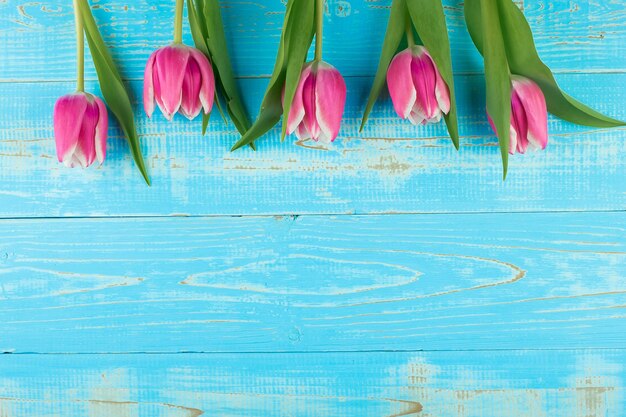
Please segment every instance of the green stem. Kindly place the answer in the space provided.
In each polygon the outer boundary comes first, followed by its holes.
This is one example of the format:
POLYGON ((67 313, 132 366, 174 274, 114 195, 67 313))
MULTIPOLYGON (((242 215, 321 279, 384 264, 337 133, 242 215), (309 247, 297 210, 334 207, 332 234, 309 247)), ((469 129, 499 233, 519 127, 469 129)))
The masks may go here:
POLYGON ((78 92, 84 92, 84 30, 82 17, 81 13, 79 9, 78 0, 73 0, 74 8, 75 21, 76 41, 77 55, 76 59, 77 71, 77 86, 76 88, 78 92))
POLYGON ((316 0, 316 30, 315 59, 317 61, 322 61, 323 37, 323 31, 324 9, 324 0, 316 0))
POLYGON ((415 42, 412 24, 410 16, 407 16, 406 25, 406 34, 407 38, 408 46, 411 47, 415 46, 415 42))
POLYGON ((184 0, 176 0, 175 12, 174 33, 174 44, 182 44, 182 36, 183 16, 184 0))

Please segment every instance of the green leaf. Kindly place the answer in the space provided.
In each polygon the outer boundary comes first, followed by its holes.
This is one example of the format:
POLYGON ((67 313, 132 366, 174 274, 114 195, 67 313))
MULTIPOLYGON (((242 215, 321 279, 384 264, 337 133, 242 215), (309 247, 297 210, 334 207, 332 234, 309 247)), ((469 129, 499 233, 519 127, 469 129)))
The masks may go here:
POLYGON ((210 119, 210 114, 204 114, 203 112, 202 117, 202 135, 204 136, 206 133, 210 119))
POLYGON ((387 71, 389 66, 399 47, 402 41, 405 30, 405 24, 407 17, 406 0, 393 0, 381 54, 377 71, 368 99, 359 131, 362 131, 371 111, 385 84, 387 71))
POLYGON ((226 102, 228 112, 239 133, 243 134, 247 131, 251 124, 241 98, 240 94, 233 71, 224 31, 219 0, 203 0, 203 17, 206 30, 206 43, 210 52, 212 62, 216 69, 216 72, 222 92, 226 102))
POLYGON ((285 139, 288 117, 301 75, 306 58, 314 36, 315 0, 298 0, 294 2, 287 28, 286 48, 287 58, 283 110, 283 122, 281 140, 285 139))
POLYGON ((205 0, 191 0, 187 2, 193 4, 191 5, 195 5, 195 14, 197 17, 197 21, 199 25, 202 29, 204 39, 208 38, 207 25, 204 14, 205 0))
POLYGON ((503 36, 509 64, 512 73, 530 78, 539 85, 545 96, 549 111, 556 116, 574 123, 596 127, 609 127, 624 126, 624 122, 608 117, 594 110, 566 94, 559 88, 552 72, 539 58, 534 42, 531 29, 521 10, 510 0, 499 0, 499 11, 502 24, 503 36))
MULTIPOLYGON (((228 124, 228 122, 225 115, 221 101, 216 89, 214 100, 214 103, 218 110, 222 119, 225 124, 228 124)), ((211 115, 207 115, 205 116, 209 116, 211 115)))
POLYGON ((83 19, 86 36, 105 102, 118 121, 129 143, 134 160, 146 183, 150 186, 150 182, 141 151, 139 141, 135 126, 132 107, 129 95, 122 81, 121 77, 103 40, 93 17, 87 0, 78 0, 79 10, 83 19))
POLYGON ((208 36, 206 32, 206 25, 201 22, 202 13, 197 13, 197 6, 203 0, 187 0, 188 18, 190 29, 195 46, 199 50, 203 53, 210 59, 211 57, 206 40, 208 36))
MULTIPOLYGON (((209 58, 213 66, 216 80, 216 97, 214 101, 222 118, 227 123, 217 92, 218 90, 226 102, 226 107, 230 117, 239 133, 243 135, 250 128, 250 122, 239 92, 228 53, 219 4, 219 0, 188 0, 188 17, 195 46, 209 58)), ((203 115, 202 134, 206 133, 210 115, 203 115)))
POLYGON ((487 103, 487 110, 494 123, 499 141, 503 164, 503 178, 507 177, 510 134, 511 98, 511 86, 510 75, 497 5, 498 0, 465 0, 465 17, 469 32, 478 48, 483 50, 485 70, 487 103))
POLYGON ((280 119, 283 112, 282 105, 282 91, 285 81, 286 70, 285 59, 285 45, 287 28, 294 0, 290 0, 287 5, 277 56, 272 74, 262 102, 258 117, 250 128, 230 150, 233 151, 251 143, 271 129, 280 119))
POLYGON ((282 114, 282 106, 280 106, 280 97, 278 100, 278 105, 276 105, 274 101, 270 103, 264 108, 255 122, 251 127, 232 148, 231 151, 236 150, 246 145, 253 143, 253 141, 267 132, 278 123, 282 114))
POLYGON ((420 0, 418 1, 408 1, 407 6, 414 26, 424 46, 428 51, 447 85, 450 93, 450 110, 448 114, 444 116, 450 136, 456 148, 459 149, 459 136, 453 72, 450 45, 443 6, 441 0, 420 0))

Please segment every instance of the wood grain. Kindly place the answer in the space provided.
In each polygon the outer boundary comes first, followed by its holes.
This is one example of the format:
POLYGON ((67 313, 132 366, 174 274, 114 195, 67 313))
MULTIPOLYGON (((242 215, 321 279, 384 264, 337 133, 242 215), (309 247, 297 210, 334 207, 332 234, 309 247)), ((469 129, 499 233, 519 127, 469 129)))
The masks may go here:
MULTIPOLYGON (((276 129, 259 142, 259 151, 227 152, 237 138, 235 130, 215 118, 206 137, 199 137, 199 125, 179 118, 169 124, 159 115, 147 121, 137 101, 138 128, 154 186, 148 189, 136 171, 115 122, 110 130, 108 159, 101 169, 69 170, 56 163, 50 114, 56 98, 73 90, 71 81, 74 45, 71 9, 67 2, 23 2, 14 0, 0 3, 0 113, 7 115, 0 126, 0 217, 206 215, 237 215, 537 211, 619 210, 626 206, 625 160, 621 157, 626 131, 580 128, 551 118, 550 141, 548 151, 512 158, 508 181, 503 184, 496 141, 485 119, 484 83, 480 75, 482 64, 463 26, 461 1, 445 1, 454 53, 462 139, 461 153, 453 151, 443 125, 416 128, 398 119, 388 99, 380 100, 363 135, 357 129, 378 57, 383 34, 369 28, 385 26, 390 1, 330 1, 326 31, 327 59, 337 65, 348 77, 349 98, 339 142, 326 150, 312 142, 280 144, 276 129)), ((586 4, 561 0, 553 2, 529 1, 520 3, 535 30, 538 47, 548 63, 562 73, 558 80, 569 93, 612 116, 626 120, 624 56, 625 13, 620 1, 586 4)), ((222 3, 236 68, 244 96, 253 117, 257 111, 273 62, 284 6, 278 1, 222 3)), ((123 63, 123 73, 131 82, 135 97, 140 97, 143 64, 151 50, 169 41, 173 3, 140 1, 129 3, 107 1, 94 4, 94 13, 115 56, 123 63)), ((87 89, 98 91, 91 68, 87 89)))
POLYGON ((455 215, 342 216, 125 219, 8 220, 0 221, 0 350, 11 352, 71 353, 216 351, 224 352, 408 350, 604 348, 623 347, 626 318, 626 213, 525 214, 455 215))
MULTIPOLYGON (((237 138, 234 128, 213 117, 207 137, 199 136, 199 123, 144 118, 136 101, 138 129, 155 186, 147 188, 135 170, 115 122, 110 130, 108 160, 101 168, 82 171, 64 169, 55 160, 51 115, 56 98, 74 90, 74 38, 71 6, 69 1, 0 0, 0 353, 0 406, 0 417, 170 417, 227 416, 620 417, 625 409, 626 235, 625 129, 600 130, 574 126, 551 118, 548 150, 512 158, 508 181, 502 183, 497 144, 485 120, 482 63, 464 27, 461 0, 444 0, 452 45, 460 114, 461 152, 454 152, 443 126, 413 127, 398 120, 387 97, 380 100, 363 135, 356 131, 377 62, 391 0, 328 0, 324 56, 346 75, 349 93, 343 128, 337 143, 326 150, 309 142, 280 143, 275 130, 260 142, 258 151, 227 152, 237 138)), ((573 96, 614 117, 626 119, 626 10, 622 1, 517 0, 529 20, 542 58, 556 71, 559 83, 573 96)), ((248 107, 255 116, 274 61, 285 6, 279 0, 223 1, 223 11, 234 66, 248 107)), ((92 1, 95 17, 136 98, 140 96, 143 68, 150 51, 171 42, 173 1, 92 1)), ((93 67, 87 62, 87 88, 97 93, 93 67)))
POLYGON ((291 354, 72 355, 0 355, 0 414, 4 417, 36 416, 41 417, 126 417, 147 416, 174 417, 223 416, 265 417, 270 416, 310 417, 361 416, 394 417, 406 416, 521 417, 619 417, 626 406, 624 399, 624 350, 559 350, 546 352, 530 351, 508 351, 291 354))

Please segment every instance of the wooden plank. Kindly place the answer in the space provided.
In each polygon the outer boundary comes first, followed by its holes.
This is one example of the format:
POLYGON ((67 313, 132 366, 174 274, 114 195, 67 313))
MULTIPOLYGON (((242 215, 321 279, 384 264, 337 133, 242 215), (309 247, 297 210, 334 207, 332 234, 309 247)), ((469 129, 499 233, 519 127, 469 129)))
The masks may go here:
POLYGON ((626 353, 622 350, 560 350, 556 351, 507 351, 289 354, 69 355, 4 355, 0 357, 0 414, 4 417, 32 416, 43 417, 118 417, 279 416, 386 416, 531 417, 581 417, 620 416, 625 408, 624 387, 626 353))
POLYGON ((458 215, 314 216, 291 217, 11 220, 0 221, 0 351, 15 352, 73 353, 215 351, 317 351, 354 350, 604 348, 624 347, 626 318, 626 213, 585 213, 458 215))
MULTIPOLYGON (((398 119, 388 100, 383 100, 372 114, 370 123, 362 135, 358 134, 363 98, 367 94, 371 79, 354 77, 348 79, 349 96, 343 129, 337 142, 325 151, 311 142, 293 144, 292 139, 280 144, 278 129, 260 141, 257 153, 245 149, 231 154, 228 149, 238 137, 232 125, 225 126, 216 114, 208 136, 201 138, 199 121, 191 123, 180 117, 170 124, 160 114, 149 120, 139 112, 138 125, 144 152, 153 180, 153 187, 147 188, 130 159, 130 154, 117 129, 112 127, 107 160, 101 169, 70 170, 56 161, 50 112, 57 97, 73 89, 70 83, 19 84, 0 84, 0 112, 10 115, 0 129, 0 217, 58 216, 206 214, 273 214, 451 212, 553 210, 619 210, 626 206, 625 160, 622 156, 626 129, 602 130, 578 127, 550 118, 550 142, 547 151, 512 157, 508 180, 502 183, 500 155, 484 114, 484 88, 481 76, 459 76, 458 81, 462 145, 460 153, 454 151, 443 125, 415 127, 398 119)), ((561 75, 561 82, 572 94, 617 117, 626 119, 626 74, 584 75, 561 75)), ((249 79, 242 82, 250 108, 256 109, 266 84, 265 80, 249 79)), ((140 82, 132 84, 139 97, 140 82)))
MULTIPOLYGON (((536 0, 526 0, 522 5, 535 33, 540 53, 556 71, 624 71, 626 67, 626 45, 623 41, 626 30, 626 15, 621 1, 577 2, 575 6, 568 0, 557 0, 547 3, 536 0)), ((72 63, 75 47, 71 2, 56 0, 43 3, 14 0, 0 2, 0 27, 2 38, 0 45, 0 80, 71 80, 74 75, 72 63)), ((112 47, 116 56, 123 59, 123 71, 129 78, 142 78, 145 63, 152 50, 170 43, 172 39, 173 2, 156 2, 149 0, 136 0, 131 2, 109 1, 94 2, 95 16, 101 27, 105 39, 112 47)), ((390 0, 330 0, 328 9, 325 36, 325 58, 348 75, 372 75, 375 70, 387 20, 390 0)), ((236 73, 242 76, 268 75, 272 70, 284 12, 283 1, 268 0, 257 2, 223 2, 225 25, 233 54, 236 73)), ((462 0, 445 0, 456 72, 482 72, 481 61, 465 29, 462 0)), ((93 78, 95 74, 89 62, 88 77, 93 78)), ((190 36, 186 30, 186 40, 190 44, 190 36)))

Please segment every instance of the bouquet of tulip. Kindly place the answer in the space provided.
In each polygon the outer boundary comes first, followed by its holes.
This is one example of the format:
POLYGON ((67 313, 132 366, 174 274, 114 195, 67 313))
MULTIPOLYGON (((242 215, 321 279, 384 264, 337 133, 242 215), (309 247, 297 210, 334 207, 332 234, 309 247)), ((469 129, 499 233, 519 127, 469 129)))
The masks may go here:
POLYGON ((252 143, 272 128, 283 116, 282 139, 288 134, 295 133, 300 140, 311 139, 325 143, 333 142, 339 133, 346 97, 346 85, 339 71, 322 59, 324 7, 324 0, 288 0, 287 7, 275 67, 263 100, 258 118, 251 127, 231 149, 234 150, 252 143), (305 64, 305 61, 314 36, 316 41, 314 60, 305 64))
POLYGON ((77 45, 77 88, 75 93, 61 97, 56 103, 54 109, 54 129, 58 160, 70 167, 80 166, 84 168, 90 166, 97 159, 101 165, 106 155, 108 116, 105 103, 116 117, 130 145, 132 154, 136 164, 146 182, 150 182, 141 152, 134 121, 130 98, 119 73, 103 40, 93 17, 87 0, 74 0, 74 9, 77 45), (97 75, 104 100, 84 91, 84 40, 86 36, 97 75))

